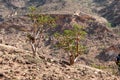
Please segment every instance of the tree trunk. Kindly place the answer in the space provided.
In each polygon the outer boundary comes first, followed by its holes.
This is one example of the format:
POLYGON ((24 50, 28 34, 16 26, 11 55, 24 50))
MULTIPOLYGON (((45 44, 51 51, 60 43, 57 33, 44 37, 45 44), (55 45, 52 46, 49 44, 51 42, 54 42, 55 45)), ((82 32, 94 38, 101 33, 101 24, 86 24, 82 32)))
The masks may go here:
POLYGON ((31 43, 32 50, 33 54, 33 56, 38 56, 37 51, 38 51, 37 48, 34 43, 31 43))
POLYGON ((75 56, 72 54, 68 57, 70 57, 70 65, 73 65, 74 63, 75 56))

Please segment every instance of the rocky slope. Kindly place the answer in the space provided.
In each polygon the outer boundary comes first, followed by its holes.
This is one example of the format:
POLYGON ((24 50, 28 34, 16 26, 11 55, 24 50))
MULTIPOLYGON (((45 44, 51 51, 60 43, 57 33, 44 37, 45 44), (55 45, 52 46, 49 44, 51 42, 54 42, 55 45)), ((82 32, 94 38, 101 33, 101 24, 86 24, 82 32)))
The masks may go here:
POLYGON ((105 72, 101 70, 87 66, 83 65, 78 63, 72 66, 68 66, 64 64, 64 66, 58 63, 51 59, 50 60, 44 59, 43 58, 37 59, 33 58, 31 53, 27 51, 19 50, 21 49, 17 48, 11 46, 0 44, 0 66, 1 64, 0 73, 0 79, 3 80, 36 80, 81 80, 79 79, 86 80, 119 80, 119 78, 107 72, 105 72))
POLYGON ((102 16, 107 18, 113 25, 113 26, 120 25, 120 4, 119 6, 120 2, 119 0, 114 0, 112 3, 100 11, 100 12, 102 15, 102 16))
MULTIPOLYGON (((11 80, 15 79, 20 80, 27 80, 25 79, 32 80, 52 80, 73 80, 77 79, 88 80, 95 80, 93 79, 102 80, 119 80, 119 77, 117 77, 113 75, 109 72, 104 71, 94 68, 85 65, 79 64, 81 63, 76 63, 72 66, 69 66, 65 64, 60 64, 59 61, 56 61, 57 59, 54 60, 54 58, 47 58, 47 56, 44 56, 45 58, 36 59, 32 57, 32 53, 28 51, 23 50, 12 46, 0 44, 0 66, 1 64, 0 73, 0 79, 3 80, 11 80)), ((41 53, 40 54, 41 56, 41 53)))
POLYGON ((32 6, 36 6, 38 8, 38 12, 42 12, 41 11, 45 13, 45 12, 49 13, 54 11, 60 13, 73 13, 80 10, 81 11, 92 13, 92 10, 91 10, 94 6, 95 4, 91 1, 93 0, 74 0, 76 1, 68 0, 0 0, 1 7, 0 11, 1 9, 0 15, 2 15, 4 17, 8 17, 8 15, 12 15, 12 14, 14 15, 16 11, 17 13, 17 15, 23 15, 28 11, 28 7, 34 5, 32 6))
POLYGON ((39 12, 50 13, 73 13, 77 11, 85 12, 93 15, 98 15, 96 16, 100 15, 104 17, 111 23, 112 23, 112 26, 116 26, 119 25, 120 22, 119 18, 119 14, 120 10, 119 5, 120 1, 118 0, 73 0, 75 1, 71 0, 0 0, 0 19, 12 16, 19 15, 25 15, 28 11, 28 7, 34 5, 32 6, 36 6, 38 9, 38 14, 39 12))
POLYGON ((113 51, 114 49, 115 54, 119 54, 115 52, 120 50, 120 49, 115 49, 107 48, 113 45, 120 44, 120 38, 118 34, 113 33, 113 32, 110 28, 105 25, 106 21, 101 20, 97 20, 101 18, 100 17, 98 18, 81 12, 76 15, 74 14, 51 14, 51 16, 55 16, 58 17, 57 25, 60 26, 55 30, 59 30, 67 28, 70 24, 75 22, 81 25, 86 27, 86 31, 88 34, 87 38, 86 38, 85 42, 84 42, 88 49, 87 54, 80 55, 76 63, 72 66, 68 66, 68 57, 63 50, 53 50, 48 44, 47 47, 43 41, 42 46, 39 51, 39 55, 40 59, 34 59, 32 55, 30 46, 28 42, 26 42, 26 35, 31 29, 31 24, 27 16, 22 16, 10 18, 6 19, 4 22, 0 23, 0 63, 1 67, 0 74, 0 78, 4 80, 4 79, 11 80, 15 79, 20 80, 31 80, 29 79, 38 80, 73 80, 77 79, 88 80, 119 80, 119 76, 116 76, 117 69, 116 65, 113 60, 114 57, 108 57, 109 56, 111 56, 111 51, 113 51), (108 55, 108 56, 105 56, 105 61, 102 57, 104 56, 101 56, 103 49, 108 49, 104 51, 104 55, 108 55))
MULTIPOLYGON (((76 1, 68 0, 0 0, 1 5, 0 6, 1 13, 0 11, 0 17, 6 17, 5 18, 4 20, 1 18, 0 27, 0 79, 3 80, 57 80, 109 80, 119 80, 120 78, 117 73, 117 67, 114 61, 116 55, 119 54, 120 50, 120 37, 119 32, 120 30, 116 28, 112 29, 113 28, 108 27, 108 22, 105 18, 98 16, 93 15, 93 11, 91 16, 91 11, 96 8, 92 5, 99 5, 98 11, 104 8, 110 4, 111 4, 111 0, 98 0, 94 0, 95 4, 94 3, 90 4, 93 0, 74 0, 76 1), (26 13, 26 8, 31 5, 34 5, 39 8, 41 7, 43 8, 42 12, 46 13, 50 13, 50 16, 55 17, 57 17, 57 27, 53 30, 61 31, 65 29, 70 27, 72 23, 77 23, 81 25, 82 26, 86 27, 85 31, 88 33, 86 38, 83 42, 84 46, 85 44, 87 48, 86 54, 83 54, 79 56, 77 61, 73 66, 69 66, 68 63, 68 57, 63 50, 55 50, 51 47, 52 43, 47 44, 46 46, 46 42, 49 42, 49 39, 47 39, 41 43, 41 47, 42 46, 39 50, 39 59, 37 58, 33 58, 32 52, 31 51, 31 47, 26 37, 27 33, 31 31, 32 27, 31 22, 26 15, 20 16, 20 12, 24 13, 24 9, 26 13), (110 3, 106 4, 103 3, 104 1, 107 2, 109 1, 110 3), (102 5, 98 3, 101 1, 102 5), (87 8, 91 6, 91 7, 93 9, 87 8), (104 5, 106 5, 104 7, 100 7, 104 5), (16 14, 16 10, 18 10, 17 12, 16 14), (79 5, 79 10, 78 8, 79 5), (84 12, 86 11, 87 13, 84 12)), ((116 7, 119 6, 118 4, 116 7)), ((119 19, 118 22, 119 24, 119 19)))

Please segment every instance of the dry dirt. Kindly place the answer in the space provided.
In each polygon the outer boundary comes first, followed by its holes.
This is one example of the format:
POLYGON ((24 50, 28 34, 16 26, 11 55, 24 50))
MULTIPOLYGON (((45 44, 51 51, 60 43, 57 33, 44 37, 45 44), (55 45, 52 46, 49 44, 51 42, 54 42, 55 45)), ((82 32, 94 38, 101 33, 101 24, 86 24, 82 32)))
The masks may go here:
POLYGON ((119 78, 118 77, 111 74, 109 72, 103 71, 99 69, 93 68, 85 65, 79 64, 81 63, 76 63, 72 66, 70 66, 63 64, 59 64, 59 62, 52 59, 47 60, 49 59, 39 58, 41 59, 33 58, 33 57, 31 53, 27 51, 24 51, 20 49, 15 47, 2 44, 0 44, 0 77, 1 80, 119 80, 119 78))

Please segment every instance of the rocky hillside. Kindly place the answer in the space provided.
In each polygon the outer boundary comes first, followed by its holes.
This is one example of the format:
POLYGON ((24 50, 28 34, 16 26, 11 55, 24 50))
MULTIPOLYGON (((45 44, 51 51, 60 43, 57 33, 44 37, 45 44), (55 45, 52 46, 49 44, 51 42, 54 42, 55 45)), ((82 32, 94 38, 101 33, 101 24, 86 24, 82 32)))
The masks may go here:
POLYGON ((75 1, 71 0, 0 0, 0 19, 2 22, 2 18, 7 17, 18 15, 25 15, 28 11, 28 7, 31 6, 36 6, 38 9, 38 14, 39 12, 50 13, 73 13, 79 11, 88 13, 94 15, 100 15, 106 18, 112 25, 112 26, 116 26, 119 25, 120 22, 119 18, 119 14, 120 10, 119 5, 120 1, 118 0, 73 0, 75 1))
POLYGON ((111 4, 101 10, 100 13, 101 13, 103 17, 107 18, 113 25, 113 26, 120 25, 120 4, 119 6, 120 2, 119 0, 114 0, 111 4))
POLYGON ((57 25, 58 27, 54 30, 62 30, 66 28, 72 24, 70 23, 77 23, 81 25, 86 27, 86 31, 88 34, 86 40, 82 42, 87 46, 88 50, 86 54, 80 55, 75 65, 71 66, 68 65, 68 57, 66 53, 65 55, 65 52, 61 50, 54 50, 50 45, 45 45, 44 41, 43 43, 42 41, 42 46, 39 50, 39 55, 40 59, 34 58, 33 58, 30 46, 28 42, 26 42, 26 38, 27 32, 31 31, 31 24, 27 16, 22 16, 10 18, 7 19, 1 23, 0 24, 0 63, 1 67, 0 74, 0 79, 6 79, 11 80, 15 79, 20 80, 27 80, 25 79, 32 80, 73 80, 77 79, 88 80, 94 80, 92 79, 99 80, 119 80, 119 76, 116 75, 117 71, 117 68, 115 63, 114 62, 114 57, 115 56, 111 57, 111 53, 113 55, 117 55, 120 50, 119 47, 113 46, 116 48, 108 48, 113 45, 120 44, 120 38, 118 34, 113 33, 113 32, 110 28, 105 25, 106 21, 102 20, 103 18, 99 17, 95 17, 81 12, 76 14, 49 14, 54 17, 56 16, 58 18, 57 21, 57 25), (107 49, 103 53, 103 49, 107 49), (103 60, 103 54, 104 54, 105 55, 103 60), (113 51, 112 53, 110 52, 113 51))
POLYGON ((36 6, 38 8, 38 12, 42 12, 46 13, 45 12, 49 13, 54 11, 60 13, 73 13, 80 10, 80 11, 89 12, 87 13, 92 13, 92 10, 91 10, 94 6, 95 4, 91 1, 93 0, 74 0, 76 1, 68 0, 0 0, 0 5, 1 3, 0 8, 1 6, 0 11, 1 9, 0 15, 2 15, 4 17, 8 17, 10 15, 15 15, 16 13, 14 12, 17 12, 17 16, 18 15, 23 15, 28 11, 28 7, 34 5, 32 6, 36 6))
MULTIPOLYGON (((111 26, 107 23, 109 23, 106 19, 97 15, 96 14, 100 11, 105 11, 105 14, 104 12, 100 13, 114 24, 119 25, 119 8, 117 3, 119 3, 119 0, 115 0, 112 2, 113 0, 58 0, 0 0, 0 54, 0 80, 81 80, 119 80, 120 76, 118 72, 117 67, 114 60, 115 60, 116 54, 117 56, 120 52, 120 31, 119 26, 115 28, 111 28, 111 26), (86 39, 81 43, 87 47, 85 54, 81 54, 74 65, 70 66, 69 65, 68 55, 62 50, 57 50, 53 48, 54 40, 55 39, 49 39, 49 37, 54 36, 51 34, 44 40, 40 43, 41 48, 38 49, 39 58, 34 58, 32 52, 31 47, 28 41, 27 40, 27 35, 32 29, 32 24, 27 15, 25 15, 28 9, 27 8, 32 5, 33 5, 37 7, 38 8, 37 12, 43 12, 39 15, 48 15, 48 12, 51 17, 57 17, 56 23, 56 27, 52 30, 52 32, 57 31, 63 31, 64 29, 68 29, 71 25, 72 23, 76 23, 80 25, 85 27, 85 30, 87 33, 86 39), (111 10, 111 9, 115 11, 114 15, 111 10), (106 16, 109 15, 109 17, 106 16), (111 18, 114 17, 114 19, 111 18)), ((46 34, 47 33, 42 34, 45 36, 46 34)))
POLYGON ((0 66, 1 64, 0 73, 0 79, 3 80, 80 80, 78 79, 87 80, 118 80, 120 79, 115 76, 114 76, 107 72, 105 72, 101 70, 87 66, 80 64, 76 64, 72 66, 63 65, 65 66, 63 66, 53 61, 51 61, 51 62, 45 59, 36 59, 31 56, 30 52, 24 51, 14 47, 1 44, 0 45, 0 66))

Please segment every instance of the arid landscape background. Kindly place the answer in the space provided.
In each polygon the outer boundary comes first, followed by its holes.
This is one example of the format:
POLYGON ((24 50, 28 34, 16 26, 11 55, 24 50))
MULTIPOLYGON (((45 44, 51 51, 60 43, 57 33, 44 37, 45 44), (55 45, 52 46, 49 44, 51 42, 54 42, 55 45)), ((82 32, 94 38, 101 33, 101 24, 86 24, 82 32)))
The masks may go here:
MULTIPOLYGON (((120 75, 119 75, 117 70, 117 66, 115 63, 115 58, 120 52, 120 0, 0 0, 0 80, 120 80, 120 75), (69 60, 68 59, 68 55, 61 49, 56 50, 53 48, 53 44, 49 39, 52 35, 50 36, 40 43, 41 44, 41 48, 39 48, 39 52, 38 53, 40 58, 38 59, 37 59, 33 57, 31 47, 26 36, 28 32, 32 31, 32 23, 28 17, 27 14, 29 13, 28 8, 31 6, 35 6, 37 9, 36 14, 46 14, 44 15, 50 14, 50 16, 56 16, 58 17, 56 25, 58 26, 58 28, 54 29, 59 31, 66 28, 67 26, 71 26, 71 23, 78 23, 78 24, 86 27, 85 31, 87 32, 87 35, 83 43, 87 48, 86 52, 80 55, 78 59, 74 65, 70 66, 68 64, 69 60)), ((46 35, 46 33, 43 34, 46 35)))

